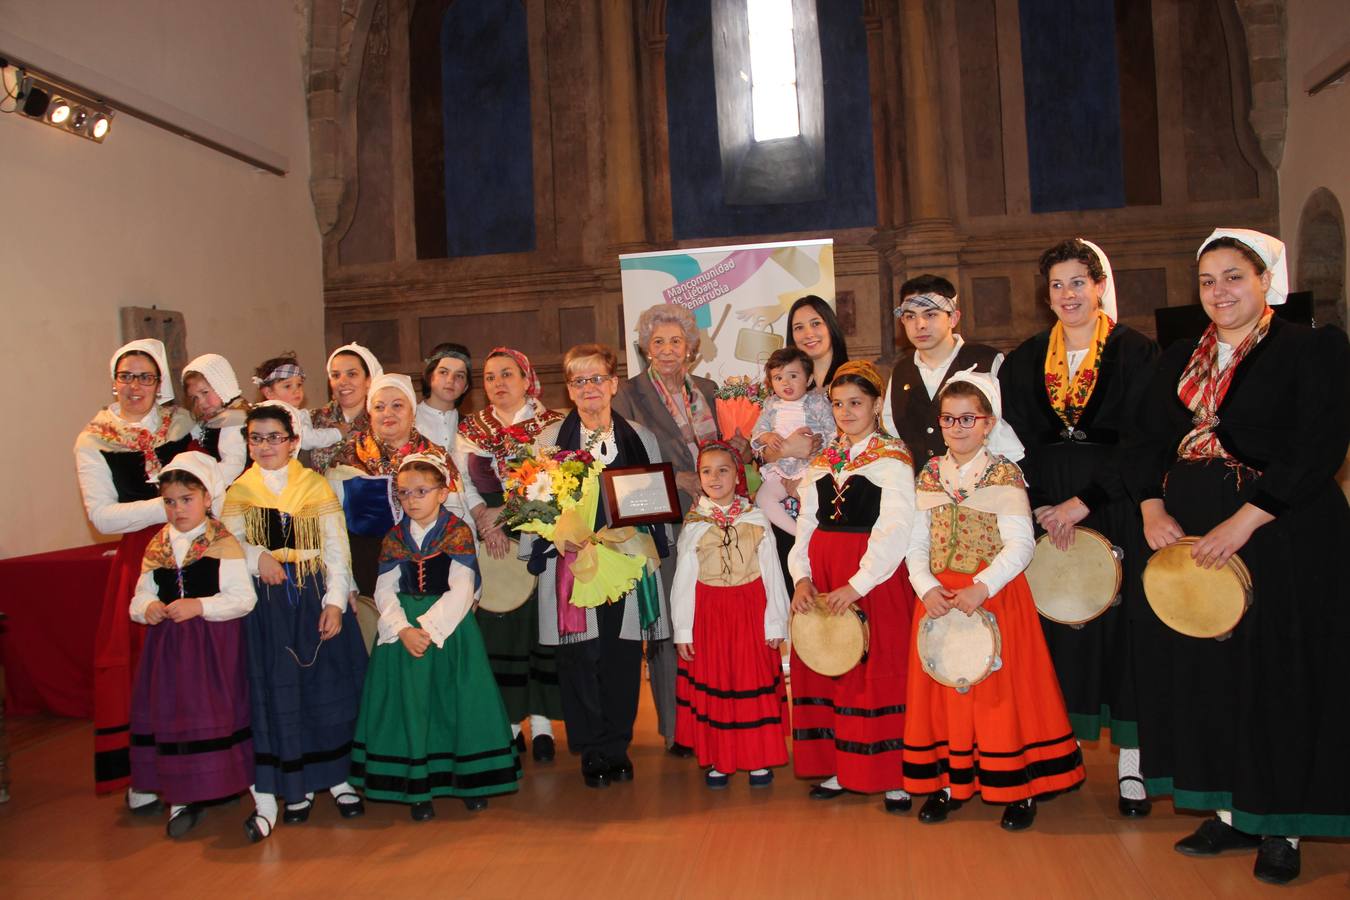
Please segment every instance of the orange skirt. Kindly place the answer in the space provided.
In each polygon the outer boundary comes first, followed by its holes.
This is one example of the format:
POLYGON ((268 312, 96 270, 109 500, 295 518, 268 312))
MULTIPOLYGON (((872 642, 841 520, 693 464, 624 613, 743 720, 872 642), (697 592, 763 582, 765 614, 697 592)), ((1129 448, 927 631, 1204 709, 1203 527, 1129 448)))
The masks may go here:
MULTIPOLYGON (((1069 723, 1061 690, 1047 649, 1030 589, 1022 574, 983 604, 996 617, 1002 640, 1002 667, 964 694, 935 681, 923 669, 918 658, 917 638, 926 607, 917 602, 910 641, 906 726, 903 754, 903 787, 911 793, 926 794, 949 788, 954 799, 967 800, 979 793, 986 802, 1010 803, 1071 788, 1085 779, 1081 752, 1069 723)), ((936 576, 949 590, 971 585, 974 576, 948 571, 936 576)))

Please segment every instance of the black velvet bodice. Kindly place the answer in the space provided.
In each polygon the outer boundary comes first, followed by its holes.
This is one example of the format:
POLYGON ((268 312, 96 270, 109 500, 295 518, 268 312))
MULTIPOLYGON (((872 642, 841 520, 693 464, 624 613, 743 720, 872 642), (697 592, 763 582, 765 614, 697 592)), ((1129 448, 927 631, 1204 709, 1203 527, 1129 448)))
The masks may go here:
POLYGON ((421 579, 419 583, 419 564, 413 561, 405 561, 400 564, 400 591, 405 593, 420 594, 443 594, 449 589, 448 578, 453 559, 444 553, 423 561, 421 565, 421 579))
MULTIPOLYGON (((118 502, 125 503, 158 498, 159 494, 157 486, 148 482, 146 477, 144 456, 139 451, 129 450, 109 451, 103 449, 102 454, 108 467, 118 495, 118 502)), ((191 439, 190 433, 177 440, 164 443, 154 451, 162 464, 167 464, 178 454, 188 449, 191 439)))
POLYGON ((153 578, 156 584, 159 599, 166 605, 181 597, 201 598, 213 596, 219 593, 219 560, 213 557, 202 557, 182 569, 157 568, 153 570, 153 578), (182 579, 182 592, 180 595, 179 576, 180 570, 182 579))
POLYGON ((818 503, 817 516, 817 529, 824 531, 853 532, 869 532, 875 528, 879 520, 882 489, 862 475, 854 474, 841 485, 836 486, 834 479, 828 476, 818 478, 815 483, 818 503))

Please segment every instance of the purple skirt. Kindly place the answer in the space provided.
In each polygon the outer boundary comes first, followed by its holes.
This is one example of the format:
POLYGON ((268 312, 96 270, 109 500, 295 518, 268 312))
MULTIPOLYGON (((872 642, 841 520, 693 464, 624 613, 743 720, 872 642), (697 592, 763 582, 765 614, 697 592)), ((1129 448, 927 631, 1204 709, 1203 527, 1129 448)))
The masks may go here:
POLYGON ((211 623, 198 616, 180 624, 167 620, 148 628, 132 694, 130 732, 131 784, 135 790, 158 793, 168 803, 190 803, 232 796, 248 789, 253 780, 254 755, 242 620, 211 623))

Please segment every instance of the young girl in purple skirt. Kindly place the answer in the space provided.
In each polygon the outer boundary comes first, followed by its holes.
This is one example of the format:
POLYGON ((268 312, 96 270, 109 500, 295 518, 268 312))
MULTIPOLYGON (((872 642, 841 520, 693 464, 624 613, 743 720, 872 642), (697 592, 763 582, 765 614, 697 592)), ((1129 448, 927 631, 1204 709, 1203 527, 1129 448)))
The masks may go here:
POLYGON ((226 487, 217 462, 198 450, 178 454, 159 474, 159 486, 168 522, 148 544, 130 607, 131 620, 150 626, 135 676, 130 715, 130 758, 133 790, 158 795, 172 806, 166 832, 174 839, 186 835, 199 821, 203 802, 246 792, 253 779, 253 748, 250 726, 250 708, 241 620, 256 603, 240 544, 211 514, 220 510, 226 487))

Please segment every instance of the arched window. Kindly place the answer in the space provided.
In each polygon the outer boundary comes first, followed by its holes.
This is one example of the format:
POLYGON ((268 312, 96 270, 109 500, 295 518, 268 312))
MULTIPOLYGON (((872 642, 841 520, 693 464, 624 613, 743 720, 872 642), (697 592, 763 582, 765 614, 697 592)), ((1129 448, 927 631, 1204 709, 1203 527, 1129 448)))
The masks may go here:
POLYGON ((797 70, 794 44, 792 0, 747 0, 751 96, 754 141, 758 142, 799 136, 801 132, 797 96, 797 70))

